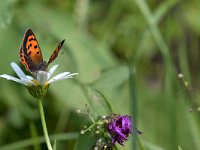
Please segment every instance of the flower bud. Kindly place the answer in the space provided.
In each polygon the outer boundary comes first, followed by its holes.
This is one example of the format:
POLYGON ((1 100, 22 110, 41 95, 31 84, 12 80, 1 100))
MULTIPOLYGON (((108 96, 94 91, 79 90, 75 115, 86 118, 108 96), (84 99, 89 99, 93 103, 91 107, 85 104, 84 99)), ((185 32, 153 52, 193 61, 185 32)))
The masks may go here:
POLYGON ((44 97, 47 93, 49 86, 49 84, 43 84, 45 85, 36 84, 38 85, 27 86, 27 88, 30 94, 34 97, 38 99, 40 99, 44 97))

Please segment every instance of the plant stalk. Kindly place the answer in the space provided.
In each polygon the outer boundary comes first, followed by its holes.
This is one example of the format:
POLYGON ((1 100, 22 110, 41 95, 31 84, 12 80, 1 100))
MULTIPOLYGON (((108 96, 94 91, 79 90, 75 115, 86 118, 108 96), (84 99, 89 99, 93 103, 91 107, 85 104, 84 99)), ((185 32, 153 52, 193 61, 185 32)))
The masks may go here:
POLYGON ((38 99, 39 110, 40 112, 41 119, 44 135, 45 139, 48 149, 49 150, 53 150, 52 146, 51 145, 48 133, 46 124, 44 112, 43 107, 42 100, 40 99, 38 99))

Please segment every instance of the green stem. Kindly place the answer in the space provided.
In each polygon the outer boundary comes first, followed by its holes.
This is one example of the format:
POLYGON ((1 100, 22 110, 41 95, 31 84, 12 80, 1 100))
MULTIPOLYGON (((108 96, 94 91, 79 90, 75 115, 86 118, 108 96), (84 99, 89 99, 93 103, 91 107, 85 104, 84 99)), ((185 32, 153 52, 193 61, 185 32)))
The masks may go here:
POLYGON ((38 103, 40 112, 41 119, 43 130, 45 139, 48 149, 49 150, 53 150, 53 148, 52 148, 48 134, 47 128, 46 125, 44 113, 42 101, 41 99, 38 99, 38 103))
POLYGON ((95 124, 95 122, 91 115, 89 114, 91 113, 88 113, 89 117, 94 124, 95 124))
POLYGON ((130 104, 131 108, 131 117, 132 115, 134 119, 134 123, 132 127, 133 132, 137 133, 133 136, 132 144, 132 148, 133 150, 137 150, 137 138, 138 140, 137 131, 137 121, 138 115, 137 110, 138 112, 137 107, 137 98, 136 93, 134 76, 133 65, 130 61, 131 60, 127 59, 128 63, 129 70, 130 74, 129 79, 129 86, 130 96, 131 106, 130 104))

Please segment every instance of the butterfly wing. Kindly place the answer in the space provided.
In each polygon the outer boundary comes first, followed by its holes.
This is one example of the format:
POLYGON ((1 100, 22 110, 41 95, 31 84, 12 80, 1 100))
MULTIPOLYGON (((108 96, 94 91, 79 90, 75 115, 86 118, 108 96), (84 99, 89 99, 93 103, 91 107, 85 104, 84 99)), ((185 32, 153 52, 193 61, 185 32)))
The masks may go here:
POLYGON ((39 69, 38 68, 39 64, 43 62, 43 60, 42 53, 37 40, 32 30, 30 28, 26 30, 23 41, 22 45, 20 49, 20 55, 21 63, 25 65, 27 71, 28 70, 32 72, 34 72, 39 69))
POLYGON ((36 72, 38 71, 38 67, 34 64, 30 57, 27 56, 22 49, 22 47, 20 47, 20 62, 24 65, 25 65, 27 71, 36 72))
POLYGON ((21 45, 20 50, 20 60, 21 64, 25 65, 27 71, 28 69, 29 71, 29 65, 28 67, 27 60, 25 58, 24 51, 23 53, 22 47, 21 45))
POLYGON ((64 39, 61 43, 60 41, 60 43, 56 48, 50 57, 49 61, 48 62, 49 65, 52 61, 54 61, 58 55, 59 52, 65 41, 64 39))
POLYGON ((43 62, 43 60, 42 53, 37 40, 36 37, 30 28, 28 29, 27 29, 26 33, 25 33, 23 42, 22 47, 23 52, 24 50, 25 55, 26 55, 31 58, 31 59, 35 65, 37 65, 42 62, 43 62))

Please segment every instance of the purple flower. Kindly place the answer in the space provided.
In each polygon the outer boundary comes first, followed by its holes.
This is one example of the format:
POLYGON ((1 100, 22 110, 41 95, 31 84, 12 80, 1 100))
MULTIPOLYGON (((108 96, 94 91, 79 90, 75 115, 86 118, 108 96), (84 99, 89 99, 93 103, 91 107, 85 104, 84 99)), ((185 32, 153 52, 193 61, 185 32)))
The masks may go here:
POLYGON ((122 116, 118 115, 116 116, 112 119, 111 119, 107 125, 107 129, 112 139, 112 143, 113 145, 116 141, 121 145, 123 145, 123 142, 128 140, 128 136, 130 135, 132 131, 131 132, 132 126, 132 121, 130 116, 126 115, 122 116))

